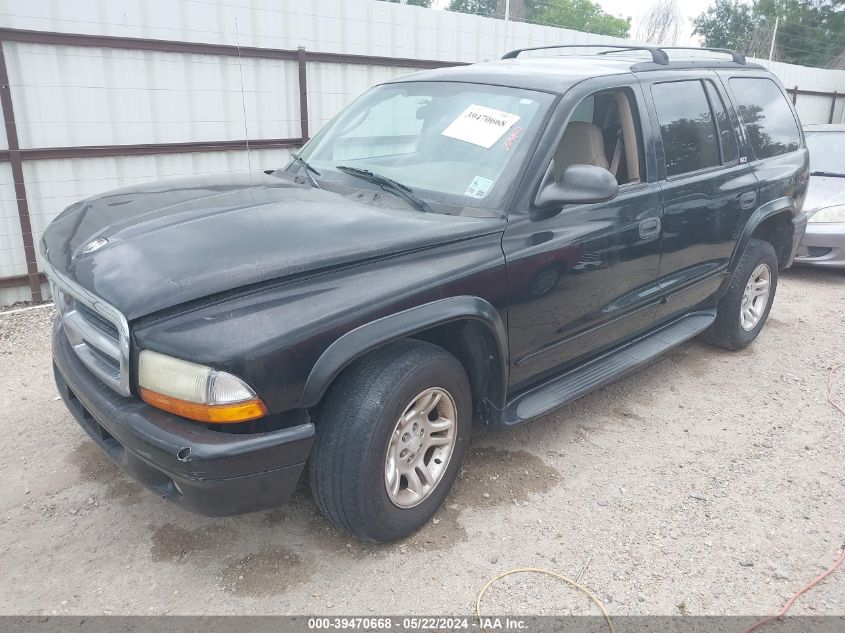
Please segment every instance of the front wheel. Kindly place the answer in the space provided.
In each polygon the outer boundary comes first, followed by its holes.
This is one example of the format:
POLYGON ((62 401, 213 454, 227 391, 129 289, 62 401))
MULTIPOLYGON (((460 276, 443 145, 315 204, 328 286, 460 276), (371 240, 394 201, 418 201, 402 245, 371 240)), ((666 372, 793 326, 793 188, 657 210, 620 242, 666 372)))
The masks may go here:
POLYGON ((744 348, 754 340, 762 329, 768 317, 775 295, 778 279, 778 263, 775 251, 771 244, 762 240, 750 239, 737 265, 728 288, 718 305, 716 319, 702 337, 708 342, 727 349, 736 350, 744 348))
POLYGON ((471 420, 471 399, 469 383, 461 362, 442 348, 420 341, 404 340, 372 353, 348 367, 329 390, 317 420, 317 434, 309 465, 312 494, 323 515, 336 526, 362 539, 377 542, 393 541, 411 534, 432 517, 447 495, 456 477, 468 445, 471 420))

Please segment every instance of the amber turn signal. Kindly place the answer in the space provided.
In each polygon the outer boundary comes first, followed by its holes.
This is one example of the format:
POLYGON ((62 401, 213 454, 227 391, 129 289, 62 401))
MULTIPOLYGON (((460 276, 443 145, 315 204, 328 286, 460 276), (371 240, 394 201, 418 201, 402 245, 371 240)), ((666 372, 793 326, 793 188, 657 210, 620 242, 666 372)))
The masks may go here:
POLYGON ((140 391, 141 399, 148 404, 165 411, 187 418, 198 421, 212 423, 231 423, 242 422, 256 419, 265 416, 268 411, 262 400, 257 398, 245 401, 222 404, 204 404, 189 402, 161 394, 142 387, 140 391))

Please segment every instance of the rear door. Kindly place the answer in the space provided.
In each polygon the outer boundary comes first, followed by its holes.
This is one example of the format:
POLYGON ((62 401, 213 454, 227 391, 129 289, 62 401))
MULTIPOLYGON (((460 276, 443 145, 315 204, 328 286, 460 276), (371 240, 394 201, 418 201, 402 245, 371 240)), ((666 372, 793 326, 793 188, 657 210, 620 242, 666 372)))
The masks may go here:
POLYGON ((764 71, 752 71, 736 72, 720 71, 720 74, 742 122, 747 139, 748 166, 758 178, 760 183, 758 206, 786 196, 794 200, 797 208, 801 208, 808 184, 809 155, 804 142, 798 117, 782 86, 770 75, 764 71))
POLYGON ((656 139, 657 169, 662 194, 663 222, 659 283, 663 301, 655 317, 661 321, 687 311, 712 295, 724 280, 736 240, 749 217, 757 205, 758 182, 742 151, 744 147, 739 131, 739 122, 718 76, 711 71, 671 71, 640 76, 651 99, 650 106, 651 121, 656 139))

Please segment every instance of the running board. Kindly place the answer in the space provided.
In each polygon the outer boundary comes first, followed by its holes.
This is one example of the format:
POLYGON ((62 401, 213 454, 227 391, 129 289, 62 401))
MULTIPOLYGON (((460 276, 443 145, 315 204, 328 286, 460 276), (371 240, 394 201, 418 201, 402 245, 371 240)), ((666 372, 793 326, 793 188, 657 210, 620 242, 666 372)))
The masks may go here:
POLYGON ((546 413, 613 382, 625 375, 645 365, 656 357, 707 329, 715 319, 715 310, 690 314, 646 334, 630 343, 610 351, 561 375, 554 377, 547 382, 517 397, 506 406, 504 423, 510 426, 546 413))

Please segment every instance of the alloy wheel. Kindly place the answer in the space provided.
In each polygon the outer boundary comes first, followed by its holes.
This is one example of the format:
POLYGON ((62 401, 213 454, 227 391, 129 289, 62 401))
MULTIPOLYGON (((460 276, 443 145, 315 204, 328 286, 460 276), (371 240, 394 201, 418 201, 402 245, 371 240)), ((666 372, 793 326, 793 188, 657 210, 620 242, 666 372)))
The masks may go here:
POLYGON ((752 331, 760 321, 768 304, 771 285, 771 270, 767 264, 761 263, 754 270, 748 279, 742 299, 740 311, 741 326, 744 331, 752 331))
POLYGON ((457 412, 454 398, 443 388, 430 388, 417 395, 405 409, 390 436, 385 463, 384 477, 386 490, 392 503, 401 508, 411 508, 425 500, 435 489, 443 477, 453 453, 457 431, 457 412))

